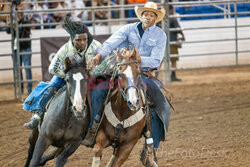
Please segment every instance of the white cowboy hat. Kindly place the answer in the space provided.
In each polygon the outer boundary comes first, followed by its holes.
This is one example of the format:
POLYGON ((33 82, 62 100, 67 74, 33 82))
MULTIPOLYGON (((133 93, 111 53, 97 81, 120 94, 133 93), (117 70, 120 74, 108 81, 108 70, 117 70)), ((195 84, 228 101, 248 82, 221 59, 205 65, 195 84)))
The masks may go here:
POLYGON ((153 2, 147 2, 144 7, 140 7, 136 6, 134 9, 136 14, 138 18, 142 21, 142 13, 146 11, 150 11, 155 13, 157 16, 155 23, 159 22, 160 21, 164 18, 165 14, 165 10, 164 9, 158 10, 157 8, 157 4, 153 2))

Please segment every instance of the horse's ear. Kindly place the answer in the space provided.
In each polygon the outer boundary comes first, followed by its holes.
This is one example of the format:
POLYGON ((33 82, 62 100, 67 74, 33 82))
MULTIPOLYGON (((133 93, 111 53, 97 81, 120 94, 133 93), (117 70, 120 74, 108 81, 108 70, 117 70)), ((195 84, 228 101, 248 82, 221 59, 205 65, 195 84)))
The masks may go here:
POLYGON ((141 57, 138 53, 137 49, 136 49, 134 46, 131 54, 131 58, 132 58, 138 61, 139 65, 141 62, 141 57))
POLYGON ((141 63, 141 55, 140 54, 136 54, 136 60, 137 60, 140 65, 141 63))
POLYGON ((69 57, 66 57, 64 61, 65 70, 66 69, 68 69, 70 67, 71 63, 71 61, 69 57))
POLYGON ((118 48, 117 55, 117 62, 120 62, 122 60, 122 56, 120 50, 118 48))
POLYGON ((131 58, 132 58, 136 59, 137 51, 135 47, 134 46, 131 54, 131 58))

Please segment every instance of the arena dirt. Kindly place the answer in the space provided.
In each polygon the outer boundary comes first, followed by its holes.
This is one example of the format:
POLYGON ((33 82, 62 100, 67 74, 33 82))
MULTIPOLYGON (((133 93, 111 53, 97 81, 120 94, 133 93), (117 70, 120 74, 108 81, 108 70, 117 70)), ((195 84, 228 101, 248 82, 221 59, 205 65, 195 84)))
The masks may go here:
MULTIPOLYGON (((161 143, 158 153, 158 163, 160 167, 174 166, 188 167, 213 166, 244 167, 250 166, 250 66, 243 67, 211 69, 184 71, 177 72, 178 76, 184 80, 179 83, 173 83, 168 86, 174 95, 173 102, 175 109, 171 114, 170 125, 167 140, 161 143)), ((28 142, 28 138, 30 131, 24 128, 23 124, 29 120, 31 114, 22 110, 22 103, 17 100, 13 100, 13 86, 0 86, 0 144, 0 167, 15 167, 24 166, 27 155, 28 142)), ((81 145, 78 149, 69 159, 66 166, 71 167, 83 167, 91 166, 93 151, 81 145)), ((141 139, 136 146, 127 161, 123 166, 128 167, 135 167, 142 166, 139 160, 139 154, 144 141, 141 139)), ((104 152, 101 166, 105 166, 112 152, 112 148, 107 148, 104 152)), ((56 166, 54 160, 45 165, 48 167, 56 166)))

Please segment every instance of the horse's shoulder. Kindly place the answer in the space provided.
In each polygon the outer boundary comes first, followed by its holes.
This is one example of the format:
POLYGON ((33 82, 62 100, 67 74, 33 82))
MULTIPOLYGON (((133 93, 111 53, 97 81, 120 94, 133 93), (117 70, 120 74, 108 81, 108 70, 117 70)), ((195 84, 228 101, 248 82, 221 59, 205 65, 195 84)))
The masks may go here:
POLYGON ((47 111, 48 110, 50 106, 56 104, 54 103, 59 103, 58 100, 61 99, 64 94, 65 92, 66 94, 66 85, 64 86, 58 90, 56 94, 52 97, 48 103, 46 109, 47 107, 47 111))

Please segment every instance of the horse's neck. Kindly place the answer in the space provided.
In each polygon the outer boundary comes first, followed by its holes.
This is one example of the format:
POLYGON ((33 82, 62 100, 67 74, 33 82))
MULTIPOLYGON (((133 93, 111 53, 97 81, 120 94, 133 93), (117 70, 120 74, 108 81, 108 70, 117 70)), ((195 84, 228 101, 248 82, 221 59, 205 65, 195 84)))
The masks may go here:
POLYGON ((127 116, 131 115, 131 112, 127 110, 129 110, 129 109, 127 105, 127 103, 124 99, 120 91, 118 90, 116 94, 112 97, 111 98, 111 102, 112 110, 118 118, 118 119, 122 120, 120 119, 124 119, 124 116, 127 115, 127 116), (128 112, 130 113, 127 113, 128 112))
POLYGON ((67 96, 66 88, 61 88, 63 89, 59 90, 61 92, 58 92, 58 93, 54 100, 56 100, 56 102, 62 104, 60 105, 65 105, 61 107, 63 108, 58 109, 56 108, 54 112, 56 113, 57 117, 64 119, 70 117, 68 116, 72 114, 71 113, 69 109, 70 105, 70 100, 67 96))

